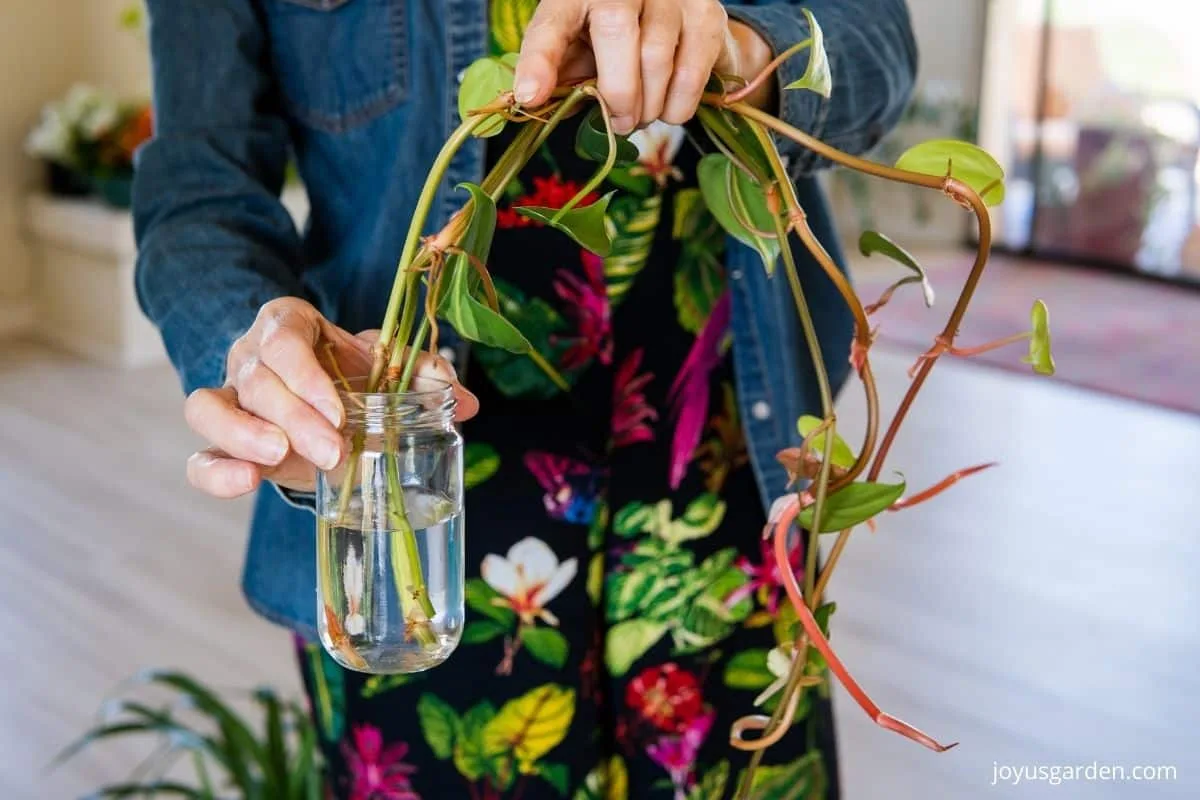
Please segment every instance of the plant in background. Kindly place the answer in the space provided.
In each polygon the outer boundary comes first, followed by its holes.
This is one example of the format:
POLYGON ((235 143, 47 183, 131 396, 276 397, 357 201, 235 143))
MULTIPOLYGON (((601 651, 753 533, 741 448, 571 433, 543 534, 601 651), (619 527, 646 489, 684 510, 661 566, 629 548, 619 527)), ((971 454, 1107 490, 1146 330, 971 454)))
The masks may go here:
MULTIPOLYGON (((768 530, 777 576, 789 601, 775 622, 781 649, 762 658, 773 713, 748 715, 732 726, 731 746, 755 753, 738 786, 742 798, 769 778, 767 769, 755 774, 763 752, 789 729, 808 687, 827 688, 827 667, 874 722, 938 752, 950 748, 880 709, 853 678, 827 642, 832 607, 821 599, 852 530, 888 511, 898 511, 926 501, 982 466, 959 471, 927 490, 906 497, 906 482, 880 482, 886 458, 923 384, 942 355, 966 356, 1021 340, 1031 344, 1028 359, 1040 373, 1053 372, 1044 305, 1036 304, 1031 332, 965 349, 954 344, 987 261, 992 236, 988 208, 1004 199, 1003 171, 990 155, 966 141, 938 140, 916 144, 889 166, 841 152, 742 100, 786 60, 807 52, 807 72, 784 91, 812 91, 829 97, 832 79, 818 22, 805 10, 812 35, 781 54, 751 82, 715 74, 696 117, 714 149, 699 161, 700 199, 727 234, 758 252, 767 273, 783 279, 792 295, 817 374, 821 398, 820 415, 798 421, 804 444, 779 456, 794 474, 793 491, 777 501, 768 530), (894 260, 911 272, 871 306, 865 306, 810 229, 772 137, 784 137, 851 171, 941 193, 976 216, 980 234, 973 269, 954 303, 943 332, 913 368, 911 385, 890 421, 884 425, 869 357, 875 333, 868 317, 904 284, 917 283, 934 300, 923 269, 908 253, 879 233, 864 238, 862 248, 894 260), (840 437, 819 341, 794 261, 792 236, 810 252, 836 286, 856 321, 849 359, 867 397, 867 427, 858 452, 840 437), (816 545, 806 548, 801 569, 793 568, 799 529, 837 536, 827 564, 818 570, 816 545)), ((576 151, 599 165, 595 174, 568 199, 550 206, 522 205, 514 213, 560 231, 597 256, 607 259, 622 247, 609 196, 593 194, 614 167, 637 167, 638 147, 613 131, 609 112, 592 79, 559 86, 544 106, 528 109, 516 102, 512 90, 515 53, 477 60, 464 74, 459 95, 461 123, 444 145, 427 178, 408 231, 376 347, 368 390, 401 393, 409 386, 422 348, 437 356, 437 319, 449 323, 467 340, 529 357, 555 385, 568 386, 507 312, 487 269, 498 199, 555 128, 571 117, 578 118, 576 151), (462 184, 465 203, 435 234, 421 237, 432 201, 453 156, 472 137, 491 137, 511 123, 522 126, 481 184, 462 184)), ((647 543, 670 549, 689 534, 692 512, 673 522, 670 509, 637 508, 614 522, 620 530, 648 533, 647 543)), ((630 628, 621 648, 608 648, 611 670, 625 667, 624 651, 667 634, 653 599, 633 593, 622 625, 630 628)), ((698 593, 682 598, 713 614, 729 614, 725 595, 704 567, 680 563, 697 575, 698 593)), ((618 585, 642 579, 645 570, 670 568, 668 562, 636 563, 615 577, 618 585)), ((423 586, 420 572, 396 577, 400 585, 423 586)), ((690 642, 697 633, 683 627, 669 633, 690 642)), ((398 542, 413 535, 401 529, 398 542)))
MULTIPOLYGON (((128 681, 133 687, 166 689, 174 695, 168 703, 155 705, 129 695, 113 698, 103 705, 98 723, 62 752, 53 762, 58 765, 98 742, 135 737, 153 737, 157 745, 125 782, 102 787, 88 796, 97 800, 138 797, 175 797, 203 800, 236 797, 245 800, 320 800, 325 796, 323 772, 312 718, 304 707, 280 699, 271 689, 256 689, 251 698, 261 711, 261 722, 255 726, 209 689, 184 674, 168 671, 149 671, 128 681), (192 763, 193 783, 184 783, 171 772, 182 758, 192 763)), ((356 731, 359 752, 351 754, 361 759, 373 753, 378 759, 384 756, 361 745, 371 732, 356 731)))

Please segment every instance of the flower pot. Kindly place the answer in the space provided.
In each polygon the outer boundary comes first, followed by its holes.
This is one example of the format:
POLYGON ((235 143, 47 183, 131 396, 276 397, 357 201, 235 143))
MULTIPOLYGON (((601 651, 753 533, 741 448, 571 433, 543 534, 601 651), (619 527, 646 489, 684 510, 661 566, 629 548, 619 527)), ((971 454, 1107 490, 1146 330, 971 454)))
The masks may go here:
POLYGON ((62 197, 83 197, 92 193, 92 185, 87 175, 55 162, 45 162, 46 176, 46 186, 51 195, 62 197))
POLYGON ((429 379, 415 379, 408 393, 343 393, 347 458, 335 470, 319 473, 317 490, 318 620, 321 642, 333 658, 348 669, 375 674, 413 673, 425 670, 444 662, 457 646, 464 626, 463 478, 462 442, 453 422, 455 398, 449 384, 429 379))
POLYGON ((131 206, 132 196, 132 175, 120 175, 118 176, 95 176, 92 181, 96 191, 105 202, 116 208, 127 209, 131 206))

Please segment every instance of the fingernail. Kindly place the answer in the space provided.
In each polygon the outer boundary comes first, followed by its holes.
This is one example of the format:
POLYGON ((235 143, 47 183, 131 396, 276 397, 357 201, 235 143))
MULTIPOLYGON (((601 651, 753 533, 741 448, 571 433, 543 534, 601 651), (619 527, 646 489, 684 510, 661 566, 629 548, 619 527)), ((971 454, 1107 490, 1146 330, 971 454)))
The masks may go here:
POLYGON ((521 103, 527 103, 533 100, 537 92, 538 86, 536 81, 531 78, 521 78, 516 84, 514 91, 514 95, 516 100, 521 103))
POLYGON ((340 461, 341 455, 339 445, 325 439, 315 439, 311 444, 311 448, 314 458, 314 463, 320 468, 327 471, 336 468, 340 461))
POLYGON ((613 127, 616 132, 622 135, 626 135, 632 132, 636 125, 636 121, 634 117, 630 116, 618 116, 613 118, 613 127))
POLYGON ((338 405, 328 400, 318 400, 315 404, 316 409, 336 428, 340 428, 342 420, 341 411, 338 405))
POLYGON ((287 454, 289 446, 287 438, 281 433, 271 433, 266 436, 262 442, 263 454, 269 464, 274 465, 282 461, 287 454))

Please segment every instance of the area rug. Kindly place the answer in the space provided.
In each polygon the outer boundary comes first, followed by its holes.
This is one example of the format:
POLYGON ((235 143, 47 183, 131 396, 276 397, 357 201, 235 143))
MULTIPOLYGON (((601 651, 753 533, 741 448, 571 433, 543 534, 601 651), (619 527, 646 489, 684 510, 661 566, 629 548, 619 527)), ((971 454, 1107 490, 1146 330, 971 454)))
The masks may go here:
MULTIPOLYGON (((1041 297, 1049 307, 1052 342, 1057 371, 1053 378, 1115 395, 1200 415, 1200 291, 1073 266, 993 255, 959 335, 958 346, 970 347, 1028 329, 1032 300, 1041 297)), ((943 251, 915 253, 928 272, 937 295, 935 309, 926 309, 918 286, 903 286, 886 306, 872 317, 879 326, 879 340, 913 349, 914 355, 927 348, 944 323, 972 264, 971 251, 943 251)), ((878 255, 865 259, 855 253, 851 265, 854 282, 865 303, 874 301, 890 283, 905 273, 878 255)), ((1021 360, 1026 348, 1018 344, 974 357, 971 361, 1026 373, 1039 380, 1021 360)))

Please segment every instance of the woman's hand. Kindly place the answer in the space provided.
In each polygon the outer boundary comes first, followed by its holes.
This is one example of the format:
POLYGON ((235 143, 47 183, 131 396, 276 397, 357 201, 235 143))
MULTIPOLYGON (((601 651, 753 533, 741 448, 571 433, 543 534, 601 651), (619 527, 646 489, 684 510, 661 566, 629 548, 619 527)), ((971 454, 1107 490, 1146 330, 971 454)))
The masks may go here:
MULTIPOLYGON (((753 79, 774 57, 769 46, 753 29, 729 19, 719 0, 542 0, 525 31, 514 83, 516 100, 528 106, 544 103, 558 82, 596 76, 598 89, 612 111, 616 132, 625 134, 659 119, 672 124, 683 124, 694 115, 712 71, 753 79)), ((774 87, 769 80, 746 100, 762 108, 772 101, 774 87)))
MULTIPOLYGON (((367 331, 356 336, 330 323, 309 303, 289 296, 264 304, 250 330, 233 344, 227 358, 227 382, 221 389, 198 389, 185 401, 185 416, 190 427, 212 446, 193 454, 186 465, 191 485, 215 497, 232 498, 254 491, 265 478, 293 490, 310 491, 315 487, 316 469, 333 469, 345 455, 341 428, 346 416, 336 386, 319 359, 330 349, 342 372, 349 377, 368 374, 377 331, 367 331)), ((418 375, 452 382, 458 402, 456 420, 472 418, 478 410, 478 400, 458 383, 455 371, 445 360, 422 354, 417 365, 418 375)))

